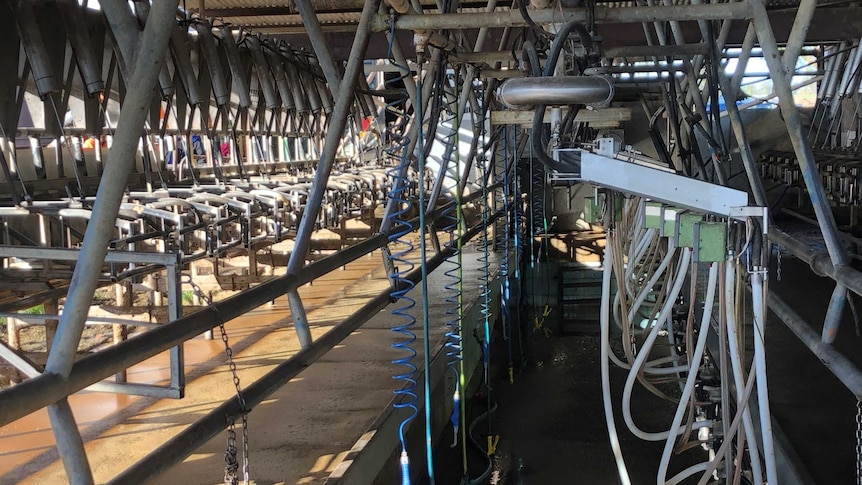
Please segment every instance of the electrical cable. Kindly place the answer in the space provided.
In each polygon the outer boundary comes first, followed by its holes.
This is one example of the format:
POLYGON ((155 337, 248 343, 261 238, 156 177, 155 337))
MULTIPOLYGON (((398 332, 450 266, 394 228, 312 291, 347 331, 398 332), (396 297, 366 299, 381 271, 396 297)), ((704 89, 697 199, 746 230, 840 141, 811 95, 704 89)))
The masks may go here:
POLYGON ((450 125, 450 133, 442 138, 445 148, 442 163, 449 159, 453 162, 454 197, 455 203, 445 210, 441 218, 444 222, 443 230, 449 234, 449 241, 445 245, 453 251, 446 259, 449 266, 444 273, 447 280, 444 285, 447 295, 444 300, 447 305, 445 325, 447 329, 444 346, 446 350, 447 368, 454 376, 455 386, 453 397, 453 410, 450 418, 453 428, 453 440, 451 447, 456 447, 461 435, 462 447, 462 462, 465 476, 467 472, 466 449, 466 433, 464 427, 464 414, 462 410, 462 396, 464 387, 463 368, 463 330, 461 324, 463 317, 463 276, 462 249, 460 239, 464 225, 461 195, 459 190, 461 165, 459 146, 460 115, 458 111, 458 93, 459 77, 456 70, 454 84, 455 92, 448 111, 452 116, 441 123, 450 125))
MULTIPOLYGON (((428 231, 426 217, 426 196, 425 175, 426 161, 423 131, 421 127, 417 132, 417 151, 420 155, 418 162, 418 197, 420 253, 420 267, 422 278, 420 286, 422 298, 421 306, 422 316, 423 344, 423 369, 425 428, 426 466, 430 485, 434 485, 433 449, 431 423, 432 419, 430 378, 431 368, 430 330, 427 257, 427 241, 428 231)), ((417 99, 415 115, 421 124, 423 118, 422 88, 423 84, 421 57, 417 66, 417 99)))
POLYGON ((504 219, 503 254, 500 262, 501 290, 501 313, 504 337, 507 346, 508 362, 508 374, 510 384, 514 382, 514 370, 512 338, 510 300, 509 259, 510 248, 509 243, 511 236, 510 232, 511 226, 510 201, 510 185, 509 174, 510 166, 508 136, 508 126, 504 125, 503 138, 503 158, 504 162, 503 179, 503 203, 504 219))

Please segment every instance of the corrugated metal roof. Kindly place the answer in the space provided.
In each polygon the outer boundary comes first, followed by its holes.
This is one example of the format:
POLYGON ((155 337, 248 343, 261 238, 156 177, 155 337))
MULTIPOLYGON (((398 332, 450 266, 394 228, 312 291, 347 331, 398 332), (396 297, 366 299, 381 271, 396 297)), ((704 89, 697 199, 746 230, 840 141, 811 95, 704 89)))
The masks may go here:
POLYGON ((205 6, 207 10, 214 9, 256 8, 275 7, 283 7, 287 9, 293 8, 293 2, 289 0, 288 1, 264 0, 205 0, 205 6))
MULTIPOLYGON (((293 15, 277 15, 255 16, 229 17, 224 17, 223 20, 237 26, 252 27, 295 26, 303 25, 301 18, 297 13, 293 15)), ((360 15, 359 13, 334 13, 332 14, 318 14, 318 19, 322 25, 343 23, 352 24, 358 23, 360 15)))

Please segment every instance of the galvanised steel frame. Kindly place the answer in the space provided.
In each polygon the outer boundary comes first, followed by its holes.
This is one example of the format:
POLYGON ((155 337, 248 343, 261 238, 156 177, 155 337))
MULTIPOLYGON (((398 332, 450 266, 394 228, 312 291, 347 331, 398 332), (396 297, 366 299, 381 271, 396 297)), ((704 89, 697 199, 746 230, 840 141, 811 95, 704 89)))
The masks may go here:
MULTIPOLYGON (((261 84, 271 117, 249 114, 248 81, 233 75, 234 89, 239 88, 239 103, 220 104, 214 119, 231 132, 236 173, 243 177, 237 134, 249 133, 249 154, 262 138, 283 136, 289 129, 301 135, 326 125, 328 130, 322 144, 314 180, 306 200, 287 274, 255 287, 242 294, 80 360, 73 361, 117 216, 156 86, 168 100, 178 92, 161 77, 169 44, 177 32, 176 1, 156 2, 147 8, 144 31, 130 30, 134 16, 108 1, 104 13, 118 46, 113 58, 127 82, 126 94, 94 202, 66 304, 44 373, 0 393, 0 425, 47 406, 61 456, 72 483, 92 483, 92 475, 66 397, 153 355, 172 347, 282 294, 288 294, 303 351, 245 390, 245 401, 251 408, 354 330, 368 314, 384 306, 389 296, 381 295, 316 342, 311 339, 296 288, 385 244, 388 228, 384 225, 380 234, 325 259, 307 265, 305 257, 344 132, 354 108, 356 82, 371 32, 434 30, 525 26, 517 11, 496 11, 490 1, 487 12, 428 15, 415 13, 393 16, 379 14, 379 0, 365 1, 348 63, 343 77, 329 53, 310 1, 296 1, 314 44, 318 64, 327 83, 308 82, 304 98, 283 93, 283 112, 272 101, 279 81, 308 79, 306 74, 272 67, 275 78, 261 84), (297 104, 311 101, 330 104, 330 114, 314 119, 299 110, 297 104)), ((701 48, 683 62, 684 79, 672 78, 682 101, 701 114, 700 128, 715 136, 706 120, 704 93, 697 87, 700 69, 721 56, 730 22, 749 22, 736 76, 719 79, 725 99, 736 99, 749 50, 756 42, 763 51, 802 176, 826 244, 828 257, 817 254, 779 230, 770 231, 770 238, 837 282, 826 316, 822 340, 816 342, 809 327, 773 294, 768 303, 845 384, 857 398, 862 398, 861 373, 831 347, 849 291, 862 295, 862 276, 848 265, 797 106, 793 102, 790 80, 815 10, 815 0, 802 0, 783 53, 779 49, 763 0, 677 6, 670 4, 615 8, 597 7, 593 18, 598 22, 642 22, 658 57, 663 47, 684 44, 678 33, 679 21, 699 21, 708 50, 704 56, 701 48), (722 21, 718 40, 708 34, 707 22, 722 21), (664 38, 657 22, 670 22, 673 39, 664 38)), ((231 399, 116 480, 143 480, 182 458, 227 424, 225 417, 245 412, 231 399)), ((766 199, 739 111, 733 102, 728 104, 728 112, 755 201, 761 205, 766 199)), ((29 71, 38 79, 39 95, 52 100, 60 90, 58 81, 42 76, 46 53, 31 37, 23 36, 29 71)), ((541 23, 588 18, 585 8, 566 10, 550 9, 532 11, 534 21, 541 23)), ((468 86, 479 73, 471 64, 458 103, 462 113, 467 103, 489 105, 490 99, 476 100, 468 86)), ((189 126, 199 103, 188 78, 183 99, 190 102, 189 126)), ((184 64, 182 49, 172 43, 172 55, 180 68, 184 64)), ((411 120, 410 135, 423 128, 423 120, 411 120)), ((211 82, 226 87, 214 65, 211 82)), ((213 173, 229 169, 220 162, 213 162, 213 173)), ((467 160, 469 165, 480 148, 475 143, 467 160)), ((85 83, 93 93, 99 92, 98 81, 85 83)), ((81 76, 96 76, 86 62, 81 76)), ((103 96, 97 103, 106 108, 111 96, 103 96)), ((11 189, 17 204, 26 195, 11 189)), ((474 50, 480 51, 485 37, 481 34, 474 50)), ((210 100, 200 114, 208 120, 210 100)), ((257 56, 258 76, 266 71, 257 56)), ((433 265, 442 260, 442 252, 429 261, 433 265)), ((264 165, 267 155, 258 152, 257 159, 264 165)), ((186 146, 191 146, 189 130, 185 130, 186 146)), ((29 15, 26 6, 19 10, 22 17, 29 15)), ((7 180, 16 180, 7 166, 7 180)), ((288 58, 296 53, 279 50, 288 58)), ((78 60, 88 58, 82 49, 78 60)))

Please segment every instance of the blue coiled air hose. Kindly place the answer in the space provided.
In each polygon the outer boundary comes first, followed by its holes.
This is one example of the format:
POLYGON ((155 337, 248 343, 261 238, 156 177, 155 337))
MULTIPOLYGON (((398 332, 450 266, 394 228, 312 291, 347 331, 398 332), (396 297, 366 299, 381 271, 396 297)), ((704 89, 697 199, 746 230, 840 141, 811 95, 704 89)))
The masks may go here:
MULTIPOLYGON (((391 220, 393 230, 389 238, 390 251, 387 255, 394 270, 391 275, 393 287, 391 296, 395 306, 391 312, 396 321, 402 322, 393 326, 391 330, 397 334, 398 341, 392 344, 393 348, 400 352, 402 356, 391 362, 403 370, 392 377, 402 386, 395 390, 396 400, 393 406, 397 409, 405 409, 410 412, 404 417, 398 428, 398 435, 402 450, 399 462, 402 476, 402 485, 411 485, 410 474, 405 434, 407 425, 418 415, 415 373, 418 371, 414 360, 418 354, 414 348, 417 338, 412 329, 417 322, 410 312, 417 303, 407 294, 413 289, 414 283, 405 277, 415 266, 407 257, 415 248, 406 236, 413 231, 407 216, 412 207, 412 202, 407 195, 410 184, 407 176, 410 160, 408 149, 410 142, 409 138, 403 134, 407 125, 407 114, 401 109, 409 98, 406 91, 403 96, 386 104, 386 112, 394 115, 396 121, 388 127, 390 145, 386 151, 390 158, 397 160, 397 164, 387 172, 392 181, 392 187, 387 196, 393 203, 393 210, 386 216, 391 220)), ((400 66, 405 74, 388 82, 390 84, 407 76, 410 71, 404 66, 400 66)), ((389 50, 390 61, 397 65, 391 55, 392 44, 390 39, 389 50)))

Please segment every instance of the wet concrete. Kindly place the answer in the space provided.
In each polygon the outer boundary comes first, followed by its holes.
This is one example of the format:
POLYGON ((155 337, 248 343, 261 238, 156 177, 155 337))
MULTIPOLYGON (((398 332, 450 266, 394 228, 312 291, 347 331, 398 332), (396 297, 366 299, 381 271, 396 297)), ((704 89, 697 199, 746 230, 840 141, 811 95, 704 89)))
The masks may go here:
MULTIPOLYGON (((552 335, 546 338, 542 332, 534 333, 528 329, 523 336, 528 350, 523 360, 518 357, 516 344, 514 360, 517 370, 513 384, 508 379, 508 346, 498 337, 492 358, 498 362, 492 384, 492 401, 499 406, 492 418, 491 431, 500 437, 495 468, 505 484, 567 484, 602 485, 618 483, 617 469, 609 443, 601 396, 601 378, 598 334, 552 335), (515 470, 520 464, 522 468, 520 478, 515 470)), ((654 483, 657 467, 665 442, 650 443, 639 440, 627 430, 619 408, 626 372, 611 366, 611 379, 617 426, 624 456, 633 483, 654 483)), ((656 431, 669 428, 675 406, 636 386, 633 396, 634 419, 643 430, 656 431)), ((461 475, 461 455, 449 449, 447 444, 438 448, 438 452, 447 463, 438 465, 438 473, 446 477, 442 483, 457 483, 461 475)), ((669 476, 707 457, 701 449, 695 449, 673 458, 669 476)), ((479 454, 471 450, 469 456, 471 476, 478 477, 485 465, 479 454)), ((487 423, 482 422, 474 432, 484 448, 488 431, 487 423)), ((484 409, 484 403, 474 397, 472 405, 484 409)))
MULTIPOLYGON (((392 399, 394 349, 391 315, 384 310, 249 414, 251 478, 258 484, 288 483, 293 484, 322 483, 356 441, 392 399)), ((225 365, 221 341, 197 338, 186 344, 189 383, 184 400, 161 400, 83 392, 69 398, 86 442, 87 451, 97 484, 107 481, 235 393, 225 365)), ((316 338, 388 286, 379 253, 371 254, 300 289, 309 314, 313 334, 316 338)), ((233 321, 227 326, 242 384, 252 382, 300 349, 290 323, 286 300, 278 299, 274 307, 263 307, 233 321)), ((68 482, 53 445, 53 437, 44 412, 40 411, 0 429, 0 483, 64 483, 68 482)), ((157 479, 156 483, 222 484, 226 433, 222 433, 191 455, 188 459, 157 479)), ((159 356, 129 370, 130 381, 155 383, 166 381, 166 356, 159 356)), ((465 259, 466 298, 477 297, 479 265, 475 253, 465 259)), ((443 302, 442 270, 431 273, 430 300, 443 302)), ((438 304, 432 310, 433 340, 440 340, 444 332, 438 304)))

